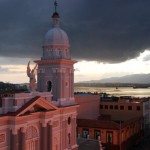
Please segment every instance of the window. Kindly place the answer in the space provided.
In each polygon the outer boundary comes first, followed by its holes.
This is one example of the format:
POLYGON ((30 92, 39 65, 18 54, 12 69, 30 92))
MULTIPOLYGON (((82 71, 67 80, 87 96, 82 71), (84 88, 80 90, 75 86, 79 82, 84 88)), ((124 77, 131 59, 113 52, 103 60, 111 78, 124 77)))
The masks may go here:
POLYGON ((136 109, 137 111, 141 110, 141 107, 139 106, 138 105, 136 109))
POLYGON ((52 83, 53 82, 49 81, 47 83, 47 91, 52 92, 52 83))
POLYGON ((99 135, 100 137, 100 130, 95 130, 94 133, 95 140, 96 138, 98 140, 99 135))
POLYGON ((124 106, 120 106, 120 110, 124 110, 124 106))
POLYGON ((66 84, 66 87, 68 87, 68 82, 64 83, 66 84))
POLYGON ((103 105, 100 105, 100 109, 103 109, 103 105))
POLYGON ((132 106, 128 106, 128 110, 132 110, 132 106))
POLYGON ((107 140, 106 140, 108 144, 113 144, 113 132, 109 131, 107 131, 106 134, 107 140))
POLYGON ((114 109, 117 110, 118 110, 118 105, 115 105, 114 109))
POLYGON ((70 125, 71 121, 71 117, 68 117, 68 125, 70 125))
POLYGON ((110 109, 113 109, 113 105, 110 105, 110 109))
POLYGON ((82 135, 83 133, 83 138, 87 138, 89 134, 89 130, 87 129, 83 129, 82 135))
POLYGON ((105 109, 108 109, 108 105, 105 105, 105 109))

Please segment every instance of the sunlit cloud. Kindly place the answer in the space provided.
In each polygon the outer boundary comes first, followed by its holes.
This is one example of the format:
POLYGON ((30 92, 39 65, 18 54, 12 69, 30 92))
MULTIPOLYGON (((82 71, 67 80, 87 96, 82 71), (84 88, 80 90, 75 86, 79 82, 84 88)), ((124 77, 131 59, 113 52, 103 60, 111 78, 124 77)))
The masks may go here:
POLYGON ((137 58, 133 59, 131 59, 127 61, 120 63, 113 64, 99 63, 95 61, 81 61, 76 64, 75 63, 75 67, 79 69, 81 71, 79 72, 75 72, 75 82, 81 81, 94 80, 99 80, 103 78, 114 77, 120 77, 125 75, 134 74, 145 74, 150 73, 150 60, 144 61, 144 58, 148 57, 150 55, 150 51, 149 50, 145 50, 144 52, 140 54, 137 58))
MULTIPOLYGON (((139 55, 139 57, 120 63, 113 64, 105 63, 94 61, 79 61, 79 62, 75 64, 74 69, 75 67, 75 82, 93 80, 99 80, 104 78, 115 77, 120 77, 126 75, 133 74, 137 74, 150 73, 150 60, 145 61, 145 59, 149 57, 150 53, 150 51, 149 50, 145 50, 144 52, 139 55)), ((18 83, 29 82, 26 73, 27 64, 30 59, 21 59, 17 60, 15 60, 19 62, 21 60, 23 62, 24 60, 25 64, 26 65, 19 63, 17 65, 6 63, 5 65, 1 65, 0 68, 0 73, 1 81, 8 82, 18 83)), ((35 63, 34 63, 31 58, 31 70, 35 65, 35 63)), ((4 58, 2 59, 6 61, 10 61, 10 59, 4 58)))

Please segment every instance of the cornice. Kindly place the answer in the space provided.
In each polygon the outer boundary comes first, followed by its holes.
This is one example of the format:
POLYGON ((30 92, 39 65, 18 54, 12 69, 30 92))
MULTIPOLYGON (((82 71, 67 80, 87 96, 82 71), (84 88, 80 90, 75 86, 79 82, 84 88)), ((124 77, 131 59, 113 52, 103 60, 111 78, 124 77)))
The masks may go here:
POLYGON ((68 65, 72 65, 78 62, 74 60, 60 59, 48 59, 46 60, 35 60, 34 62, 38 64, 56 64, 60 65, 63 64, 68 65))

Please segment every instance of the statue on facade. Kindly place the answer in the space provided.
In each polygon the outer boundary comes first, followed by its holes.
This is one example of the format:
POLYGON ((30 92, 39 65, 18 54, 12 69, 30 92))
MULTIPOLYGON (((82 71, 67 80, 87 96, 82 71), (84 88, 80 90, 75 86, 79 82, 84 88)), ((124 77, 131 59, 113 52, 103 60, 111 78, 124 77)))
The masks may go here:
POLYGON ((35 66, 31 71, 30 66, 30 62, 29 60, 27 67, 27 75, 30 79, 30 81, 29 85, 30 91, 35 91, 36 89, 36 77, 35 79, 36 74, 37 64, 35 66))

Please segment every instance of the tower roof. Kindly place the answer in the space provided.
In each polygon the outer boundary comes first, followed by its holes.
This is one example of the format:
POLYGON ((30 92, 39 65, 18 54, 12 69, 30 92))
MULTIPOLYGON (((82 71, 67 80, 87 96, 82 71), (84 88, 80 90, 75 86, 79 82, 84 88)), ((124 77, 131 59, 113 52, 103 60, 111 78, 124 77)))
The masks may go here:
POLYGON ((48 31, 45 36, 44 41, 44 46, 49 45, 64 45, 69 46, 69 40, 67 35, 66 32, 61 29, 59 25, 60 23, 60 16, 58 12, 57 13, 57 8, 58 4, 56 0, 55 0, 54 5, 55 6, 55 10, 52 16, 53 22, 53 28, 48 31))
POLYGON ((64 31, 58 27, 55 27, 51 29, 46 33, 44 41, 44 45, 64 45, 69 46, 69 40, 67 35, 65 31, 64 31))

